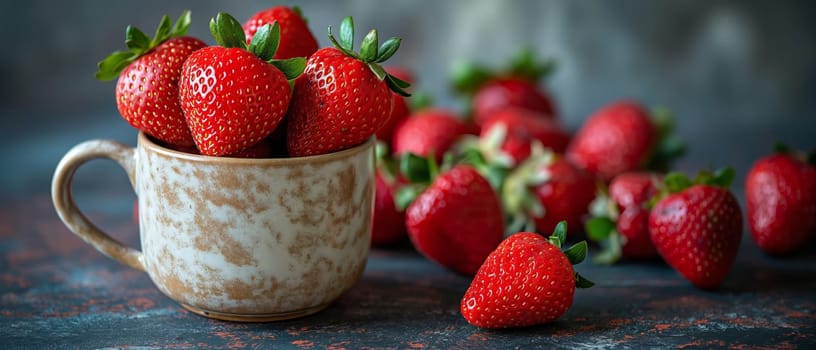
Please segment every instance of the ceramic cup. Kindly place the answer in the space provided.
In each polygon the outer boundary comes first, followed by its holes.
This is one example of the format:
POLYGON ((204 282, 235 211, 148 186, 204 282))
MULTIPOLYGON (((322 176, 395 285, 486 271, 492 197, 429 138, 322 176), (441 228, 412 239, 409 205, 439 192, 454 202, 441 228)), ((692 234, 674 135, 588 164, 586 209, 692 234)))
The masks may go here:
POLYGON ((71 231, 106 255, 128 266, 146 272, 160 291, 195 313, 214 318, 237 321, 270 321, 300 317, 320 311, 346 291, 359 279, 365 267, 370 242, 374 188, 374 172, 373 139, 354 148, 330 154, 298 158, 250 159, 201 156, 174 151, 158 145, 143 133, 139 133, 137 148, 106 140, 91 140, 77 145, 64 156, 56 169, 52 185, 52 199, 60 218, 71 231), (138 198, 141 251, 123 245, 95 226, 78 209, 72 197, 71 182, 76 169, 87 161, 98 158, 112 159, 125 169, 138 198))

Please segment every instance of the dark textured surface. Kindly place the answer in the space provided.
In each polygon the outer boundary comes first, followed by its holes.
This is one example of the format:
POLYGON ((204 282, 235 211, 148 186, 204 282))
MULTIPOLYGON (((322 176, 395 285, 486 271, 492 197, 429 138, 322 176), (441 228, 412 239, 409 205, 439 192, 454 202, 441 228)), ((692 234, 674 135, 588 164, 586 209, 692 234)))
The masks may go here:
MULTIPOLYGON (((266 348, 528 348, 532 345, 544 348, 739 348, 814 348, 816 338, 816 253, 806 253, 791 259, 777 260, 764 257, 750 241, 744 241, 737 264, 721 290, 710 292, 695 289, 662 263, 629 263, 608 268, 582 263, 576 269, 598 283, 593 289, 577 291, 573 307, 555 324, 507 331, 482 330, 468 325, 458 312, 459 301, 469 280, 440 268, 407 249, 373 250, 364 276, 353 289, 323 312, 300 320, 263 324, 243 324, 210 320, 187 312, 161 294, 144 274, 118 264, 98 253, 64 228, 54 213, 48 197, 36 195, 24 201, 3 203, 0 216, 0 349, 49 348, 205 348, 257 349, 266 348)), ((128 244, 138 244, 138 233, 127 210, 96 210, 86 203, 90 217, 128 244)))

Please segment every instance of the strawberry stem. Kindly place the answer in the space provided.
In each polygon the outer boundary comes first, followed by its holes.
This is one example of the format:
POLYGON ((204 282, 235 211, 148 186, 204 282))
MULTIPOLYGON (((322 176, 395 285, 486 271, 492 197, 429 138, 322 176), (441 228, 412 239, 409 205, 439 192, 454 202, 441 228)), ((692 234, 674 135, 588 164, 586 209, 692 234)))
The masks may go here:
POLYGON ((128 51, 118 51, 111 54, 98 63, 98 70, 95 74, 96 79, 104 81, 111 80, 117 77, 121 71, 131 63, 157 46, 161 44, 170 38, 184 36, 188 30, 191 20, 190 10, 184 10, 181 15, 173 26, 169 16, 163 16, 152 40, 142 31, 135 27, 129 25, 126 29, 126 37, 125 41, 128 51))
POLYGON ((341 22, 339 36, 339 40, 333 35, 331 26, 328 27, 328 37, 333 46, 348 56, 361 61, 366 64, 379 80, 384 81, 389 88, 396 93, 409 98, 410 94, 404 90, 409 87, 410 84, 386 72, 379 63, 382 63, 389 59, 398 49, 401 43, 401 39, 396 37, 387 39, 382 45, 378 47, 378 32, 374 29, 370 30, 361 43, 360 54, 354 52, 354 25, 352 16, 347 16, 341 22))

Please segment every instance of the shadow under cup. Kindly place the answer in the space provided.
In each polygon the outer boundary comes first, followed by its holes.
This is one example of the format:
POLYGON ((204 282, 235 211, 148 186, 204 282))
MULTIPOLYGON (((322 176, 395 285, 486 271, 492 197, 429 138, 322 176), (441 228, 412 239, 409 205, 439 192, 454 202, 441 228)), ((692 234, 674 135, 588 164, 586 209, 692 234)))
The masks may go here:
POLYGON ((212 318, 240 321, 269 321, 300 317, 320 311, 346 291, 358 280, 364 270, 370 243, 374 188, 373 139, 351 149, 329 154, 309 157, 262 159, 211 157, 178 152, 157 145, 141 132, 135 149, 105 141, 94 140, 78 145, 68 153, 58 167, 52 188, 55 206, 66 224, 71 230, 109 256, 133 267, 145 270, 158 288, 165 294, 193 312, 212 318), (126 169, 139 199, 139 222, 142 252, 123 247, 89 223, 65 194, 70 191, 70 178, 77 167, 86 161, 101 157, 114 159, 126 169), (115 148, 113 152, 99 152, 100 148, 115 148))

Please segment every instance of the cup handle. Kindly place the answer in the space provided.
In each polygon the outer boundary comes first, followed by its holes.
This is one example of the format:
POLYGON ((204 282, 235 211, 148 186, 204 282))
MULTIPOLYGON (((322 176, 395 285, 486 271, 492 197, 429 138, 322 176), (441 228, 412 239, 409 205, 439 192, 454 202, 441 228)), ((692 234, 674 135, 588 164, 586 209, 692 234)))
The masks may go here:
POLYGON ((136 190, 135 173, 135 161, 136 149, 115 141, 105 140, 89 140, 77 145, 64 155, 56 168, 52 183, 52 201, 61 220, 71 231, 102 253, 119 262, 140 271, 145 271, 142 252, 121 243, 94 225, 78 208, 74 200, 71 187, 73 176, 79 166, 91 160, 102 158, 110 159, 116 162, 126 171, 132 186, 136 190))

